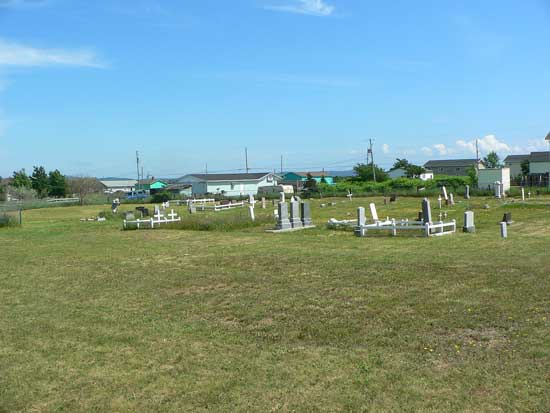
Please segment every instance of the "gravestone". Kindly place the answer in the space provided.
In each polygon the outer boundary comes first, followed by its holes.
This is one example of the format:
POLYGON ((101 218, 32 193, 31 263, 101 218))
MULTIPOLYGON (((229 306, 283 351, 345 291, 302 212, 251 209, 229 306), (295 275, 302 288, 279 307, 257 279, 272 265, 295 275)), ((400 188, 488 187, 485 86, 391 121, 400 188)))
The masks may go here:
POLYGON ((304 227, 308 227, 313 225, 312 219, 311 216, 311 211, 310 204, 307 202, 302 202, 300 204, 302 220, 302 223, 304 227))
POLYGON ((296 201, 291 201, 290 204, 290 220, 292 228, 299 228, 303 227, 302 221, 300 217, 300 204, 296 201))
POLYGON ((506 212, 503 217, 501 222, 503 222, 507 224, 507 225, 511 225, 513 223, 512 218, 512 216, 511 212, 506 212))
POLYGON ((445 201, 448 201, 448 194, 445 186, 443 186, 442 189, 443 199, 444 197, 445 201))
POLYGON ((276 229, 279 230, 286 230, 291 229, 291 224, 289 220, 288 209, 288 205, 284 202, 279 202, 278 207, 278 216, 276 229))
POLYGON ((370 203, 369 206, 371 214, 371 216, 374 222, 380 221, 377 213, 376 206, 374 203, 370 203))
POLYGON ((255 200, 253 194, 249 194, 249 204, 253 205, 255 204, 255 200))
POLYGON ((454 195, 452 192, 449 196, 449 204, 450 206, 454 206, 455 204, 454 199, 454 195))
POLYGON ((506 198, 506 192, 504 187, 504 183, 501 183, 500 186, 500 191, 502 198, 506 198))
POLYGON ((255 220, 254 206, 253 205, 249 205, 249 209, 250 217, 252 221, 256 221, 255 220))
POLYGON ((525 201, 525 190, 522 186, 521 191, 522 201, 525 201))
POLYGON ((398 201, 397 200, 397 196, 396 194, 392 194, 390 197, 390 203, 398 201))
POLYGON ((438 208, 441 209, 442 209, 442 199, 441 195, 439 195, 438 200, 438 208))
POLYGON ((154 215, 156 215, 160 213, 160 209, 158 205, 154 205, 154 215))
POLYGON ((266 198, 264 197, 263 196, 261 200, 262 208, 262 209, 266 209, 266 198))
POLYGON ((196 206, 194 204, 190 204, 188 210, 190 214, 192 214, 196 213, 196 206))
POLYGON ((280 192, 280 197, 279 202, 284 203, 285 201, 285 194, 284 192, 280 192))
POLYGON ((495 198, 500 199, 502 198, 501 191, 501 183, 498 181, 497 180, 494 184, 495 198))
POLYGON ((501 235, 502 239, 507 239, 508 236, 507 231, 507 226, 506 222, 502 222, 500 223, 501 235))
POLYGON ((360 227, 364 226, 366 223, 365 207, 359 207, 357 210, 357 226, 360 227))
POLYGON ((464 198, 468 200, 470 199, 470 186, 468 185, 466 185, 465 193, 464 198))
POLYGON ((135 216, 132 212, 128 211, 123 213, 123 219, 128 221, 135 220, 135 216))
POLYGON ((418 214, 417 221, 419 222, 423 222, 423 215, 422 211, 419 211, 418 214))
POLYGON ((141 216, 141 218, 146 217, 150 215, 149 209, 144 207, 136 207, 136 211, 140 212, 141 216))
POLYGON ((464 214, 464 221, 463 232, 468 233, 475 233, 474 211, 466 211, 464 214))
POLYGON ((430 203, 429 201, 426 197, 422 202, 422 222, 425 223, 432 223, 432 217, 430 203))

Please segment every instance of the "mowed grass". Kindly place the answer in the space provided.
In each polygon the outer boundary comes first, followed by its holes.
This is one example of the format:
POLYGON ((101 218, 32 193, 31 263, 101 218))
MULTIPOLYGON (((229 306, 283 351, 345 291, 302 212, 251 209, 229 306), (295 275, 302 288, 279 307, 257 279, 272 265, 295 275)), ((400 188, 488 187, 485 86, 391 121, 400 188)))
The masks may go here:
POLYGON ((25 211, 23 228, 0 228, 0 411, 550 411, 550 232, 550 197, 507 206, 485 197, 461 202, 448 213, 462 225, 462 213, 468 205, 476 211, 477 233, 425 239, 408 234, 393 239, 387 233, 358 239, 351 232, 326 230, 324 223, 330 218, 355 218, 356 207, 376 201, 381 216, 413 219, 420 208, 419 198, 400 198, 397 203, 383 207, 381 198, 364 199, 311 201, 316 229, 286 234, 264 234, 265 226, 228 232, 168 230, 121 231, 121 221, 79 223, 81 217, 96 215, 100 207, 71 207, 25 211), (507 242, 500 239, 498 223, 505 211, 512 211, 514 221, 507 242), (338 202, 336 206, 318 207, 330 201, 338 202))

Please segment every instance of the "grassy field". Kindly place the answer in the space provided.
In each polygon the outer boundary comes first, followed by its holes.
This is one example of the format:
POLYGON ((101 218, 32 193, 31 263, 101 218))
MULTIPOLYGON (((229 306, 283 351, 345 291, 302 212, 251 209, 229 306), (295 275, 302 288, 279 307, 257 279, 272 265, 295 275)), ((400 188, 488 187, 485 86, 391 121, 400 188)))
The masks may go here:
MULTIPOLYGON (((324 223, 330 218, 355 218, 355 208, 376 200, 380 216, 415 218, 420 208, 420 199, 400 198, 395 205, 383 206, 380 199, 335 200, 338 205, 319 208, 320 201, 311 201, 316 229, 286 234, 264 234, 265 225, 228 232, 170 230, 122 231, 118 219, 102 223, 78 221, 81 217, 97 215, 101 207, 69 207, 25 211, 23 228, 0 228, 0 412, 27 411, 505 411, 550 411, 550 198, 505 205, 491 199, 479 198, 457 204, 448 214, 462 225, 462 213, 468 205, 476 211, 477 233, 426 239, 409 235, 393 238, 386 234, 358 239, 351 232, 326 230, 324 223), (498 223, 506 211, 511 211, 515 222, 510 228, 508 241, 500 240, 498 223)), ((247 214, 244 210, 224 214, 247 214)))

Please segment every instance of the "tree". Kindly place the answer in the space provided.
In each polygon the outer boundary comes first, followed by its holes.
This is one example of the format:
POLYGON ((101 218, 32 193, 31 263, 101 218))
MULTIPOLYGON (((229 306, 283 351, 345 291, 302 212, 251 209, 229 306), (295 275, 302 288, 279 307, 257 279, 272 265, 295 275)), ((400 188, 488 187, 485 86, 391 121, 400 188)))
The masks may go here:
POLYGON ((33 173, 30 178, 32 185, 32 189, 34 189, 37 193, 40 198, 43 198, 49 195, 49 183, 48 176, 43 166, 39 166, 41 167, 34 166, 33 173))
POLYGON ((68 187, 65 176, 57 169, 50 172, 48 177, 49 189, 49 195, 53 197, 65 197, 67 193, 68 187))
POLYGON ((501 167, 500 157, 498 155, 495 151, 491 151, 483 160, 486 167, 490 169, 499 168, 501 167))
POLYGON ((522 161, 520 167, 521 167, 522 175, 525 176, 529 175, 530 173, 530 163, 529 159, 526 159, 522 161))
POLYGON ((14 171, 13 174, 13 179, 11 185, 12 187, 17 188, 30 188, 32 187, 32 183, 24 168, 19 171, 14 171))
POLYGON ((80 205, 83 205, 85 199, 88 195, 92 193, 101 192, 103 188, 102 184, 95 178, 89 177, 81 177, 77 178, 73 178, 69 180, 69 186, 70 192, 80 198, 80 205))
POLYGON ((399 168, 403 169, 407 171, 407 170, 411 164, 409 162, 407 159, 401 159, 397 158, 392 168, 392 170, 395 169, 399 169, 399 168))
POLYGON ((406 169, 407 177, 409 178, 413 178, 418 177, 423 173, 425 172, 425 168, 421 166, 417 165, 409 164, 409 165, 406 169))
MULTIPOLYGON (((373 170, 372 165, 368 165, 363 163, 358 163, 353 169, 357 176, 356 176, 355 180, 360 181, 374 181, 373 170)), ((386 172, 381 168, 376 165, 374 165, 376 176, 376 181, 381 182, 387 180, 388 176, 386 172)))
POLYGON ((307 173, 307 178, 305 183, 304 184, 304 189, 306 189, 310 191, 316 191, 317 189, 317 182, 310 173, 307 173))
POLYGON ((473 186, 477 186, 478 184, 478 174, 477 170, 474 166, 470 166, 472 167, 468 168, 467 173, 470 179, 471 185, 473 186))

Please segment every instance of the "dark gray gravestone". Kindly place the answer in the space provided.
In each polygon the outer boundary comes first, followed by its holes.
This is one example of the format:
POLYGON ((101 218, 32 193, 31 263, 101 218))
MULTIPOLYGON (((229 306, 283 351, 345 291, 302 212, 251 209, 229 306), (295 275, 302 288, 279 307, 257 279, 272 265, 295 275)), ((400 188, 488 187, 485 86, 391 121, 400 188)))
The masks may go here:
POLYGON ((397 196, 396 194, 392 194, 390 197, 390 203, 398 201, 397 200, 397 196))
POLYGON ((304 227, 312 226, 313 225, 311 215, 311 211, 310 204, 307 202, 302 202, 300 205, 301 210, 302 222, 304 227))
POLYGON ((500 222, 504 222, 508 225, 510 225, 514 222, 512 220, 512 216, 511 212, 506 212, 503 217, 502 221, 500 222))

